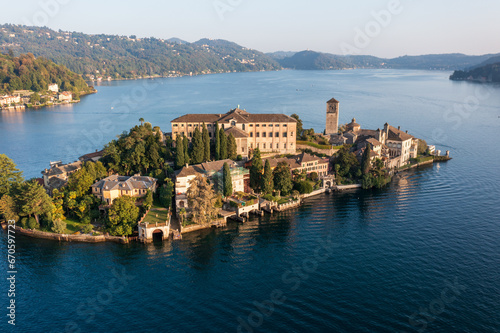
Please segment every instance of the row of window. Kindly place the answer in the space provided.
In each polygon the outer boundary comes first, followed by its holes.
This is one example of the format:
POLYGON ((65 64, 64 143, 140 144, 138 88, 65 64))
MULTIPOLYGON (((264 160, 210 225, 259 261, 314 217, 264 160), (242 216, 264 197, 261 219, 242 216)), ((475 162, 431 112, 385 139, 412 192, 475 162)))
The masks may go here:
MULTIPOLYGON (((260 137, 273 137, 274 134, 274 137, 279 137, 280 133, 281 132, 256 132, 255 135, 255 137, 259 138, 260 137)), ((283 132, 282 135, 282 137, 286 138, 288 136, 288 132, 283 132)), ((250 137, 254 137, 254 132, 250 132, 250 137)), ((294 132, 290 132, 290 136, 292 137, 294 136, 294 132)))
MULTIPOLYGON (((273 149, 274 145, 271 143, 270 142, 268 146, 266 143, 262 143, 262 147, 259 142, 256 145, 256 148, 263 149, 273 149)), ((275 144, 275 149, 280 149, 280 144, 278 143, 275 144)), ((287 145, 285 142, 283 145, 283 149, 287 149, 287 145)), ((252 149, 254 148, 253 143, 250 143, 250 149, 252 149)), ((288 147, 293 148, 293 143, 290 143, 288 147)))

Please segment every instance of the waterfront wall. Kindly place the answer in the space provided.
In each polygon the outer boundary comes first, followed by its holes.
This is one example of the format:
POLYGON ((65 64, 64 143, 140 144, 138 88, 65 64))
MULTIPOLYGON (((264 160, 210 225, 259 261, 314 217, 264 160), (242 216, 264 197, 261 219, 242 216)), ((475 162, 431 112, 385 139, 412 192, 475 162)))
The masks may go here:
POLYGON ((339 151, 339 149, 320 149, 312 146, 300 144, 297 144, 296 148, 300 150, 301 149, 309 149, 314 152, 317 153, 321 154, 325 154, 329 156, 333 156, 335 153, 339 151))
POLYGON ((16 233, 18 233, 29 237, 60 241, 71 242, 95 243, 106 242, 113 242, 125 244, 129 242, 127 237, 108 236, 102 235, 97 236, 83 235, 55 234, 56 233, 45 232, 37 230, 32 230, 24 229, 20 227, 16 226, 16 233))

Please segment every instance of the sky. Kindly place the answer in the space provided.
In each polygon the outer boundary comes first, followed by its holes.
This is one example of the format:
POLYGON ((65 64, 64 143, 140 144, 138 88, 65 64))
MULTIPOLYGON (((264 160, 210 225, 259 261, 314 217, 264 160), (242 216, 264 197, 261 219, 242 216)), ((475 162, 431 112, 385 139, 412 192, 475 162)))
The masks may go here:
POLYGON ((192 42, 202 38, 225 39, 262 52, 311 50, 339 54, 363 54, 384 57, 445 53, 462 53, 474 55, 500 52, 500 18, 500 0, 359 0, 355 1, 325 0, 180 0, 176 1, 130 0, 2 0, 0 23, 6 23, 45 26, 56 30, 73 31, 95 34, 100 33, 144 37, 170 38, 177 37, 192 42))

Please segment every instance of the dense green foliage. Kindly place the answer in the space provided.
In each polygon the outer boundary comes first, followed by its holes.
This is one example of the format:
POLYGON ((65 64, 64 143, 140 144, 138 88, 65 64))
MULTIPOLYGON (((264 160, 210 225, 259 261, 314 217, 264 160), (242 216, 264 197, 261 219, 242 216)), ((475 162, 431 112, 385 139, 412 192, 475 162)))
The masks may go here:
POLYGON ((250 177, 250 187, 255 191, 259 193, 262 182, 261 177, 262 179, 262 173, 263 165, 260 151, 257 147, 253 152, 253 154, 251 162, 250 173, 249 171, 250 177))
POLYGON ((361 177, 362 175, 359 162, 356 157, 354 153, 350 152, 350 146, 345 146, 338 151, 334 161, 334 171, 335 169, 337 183, 341 184, 345 179, 355 181, 361 177))
POLYGON ((234 138, 233 134, 229 134, 229 136, 227 136, 227 144, 228 158, 232 160, 236 160, 237 156, 237 145, 235 137, 234 138))
POLYGON ((4 52, 11 48, 16 54, 30 52, 38 57, 43 56, 60 64, 79 74, 119 78, 130 78, 144 76, 213 73, 235 71, 239 72, 248 71, 273 70, 281 68, 277 62, 268 56, 260 52, 242 47, 234 43, 221 40, 201 40, 195 43, 189 43, 179 44, 165 40, 153 38, 139 39, 113 35, 90 35, 81 33, 56 31, 43 27, 30 27, 11 25, 0 25, 6 29, 5 33, 0 32, 0 44, 9 45, 3 47, 4 52), (8 36, 15 33, 15 37, 8 36))
POLYGON ((9 193, 12 186, 23 181, 22 171, 18 170, 14 162, 4 154, 0 154, 0 198, 5 194, 9 193))
POLYGON ((204 146, 204 156, 203 161, 205 162, 210 161, 211 157, 211 143, 208 131, 206 126, 204 122, 203 124, 202 133, 202 138, 204 146))
POLYGON ((193 136, 192 140, 191 161, 192 164, 199 164, 203 162, 204 160, 205 153, 204 148, 205 150, 205 145, 203 141, 202 133, 200 132, 198 127, 196 127, 193 136))
POLYGON ((183 137, 179 135, 178 135, 176 139, 176 152, 175 165, 177 169, 178 169, 182 168, 185 164, 185 159, 184 154, 185 148, 184 150, 183 137))
POLYGON ((37 92, 47 91, 49 84, 57 83, 61 90, 67 91, 71 91, 76 95, 93 92, 93 88, 88 86, 81 76, 72 72, 66 68, 42 57, 36 58, 30 53, 26 54, 22 54, 18 57, 14 57, 6 54, 0 54, 0 94, 11 92, 15 90, 29 90, 37 92))
POLYGON ((221 145, 220 139, 220 135, 218 123, 217 121, 215 124, 215 150, 214 154, 215 160, 220 160, 220 143, 221 145))
POLYGON ((233 193, 232 180, 229 166, 226 161, 223 166, 223 195, 226 197, 231 196, 233 193))
POLYGON ((290 168, 287 162, 279 162, 277 166, 273 171, 274 189, 280 192, 281 195, 285 195, 289 194, 293 187, 292 176, 290 168))
POLYGON ((301 194, 308 194, 312 192, 313 191, 313 187, 311 183, 308 181, 302 181, 298 182, 294 182, 293 187, 293 189, 297 191, 301 194))
POLYGON ((262 193, 266 194, 270 194, 273 192, 274 188, 274 184, 273 173, 270 164, 269 160, 266 160, 264 168, 264 172, 262 176, 261 183, 261 187, 262 193))
POLYGON ((172 204, 172 199, 174 195, 174 192, 175 186, 171 179, 166 179, 166 181, 164 185, 159 188, 159 200, 161 205, 165 208, 170 208, 172 204))
POLYGON ((172 160, 172 153, 165 147, 161 141, 160 133, 154 131, 150 123, 145 123, 131 129, 129 133, 124 133, 116 140, 112 141, 106 145, 104 151, 103 164, 112 172, 124 175, 131 175, 135 174, 148 175, 158 179, 162 182, 166 177, 166 166, 165 161, 172 160))
POLYGON ((119 236, 132 234, 133 230, 136 226, 138 221, 139 215, 139 208, 135 204, 136 199, 132 197, 128 196, 123 196, 114 200, 109 211, 109 215, 108 220, 107 227, 111 235, 119 236))
POLYGON ((220 148, 219 159, 222 160, 227 159, 228 157, 228 146, 227 137, 223 128, 220 128, 219 132, 220 148))

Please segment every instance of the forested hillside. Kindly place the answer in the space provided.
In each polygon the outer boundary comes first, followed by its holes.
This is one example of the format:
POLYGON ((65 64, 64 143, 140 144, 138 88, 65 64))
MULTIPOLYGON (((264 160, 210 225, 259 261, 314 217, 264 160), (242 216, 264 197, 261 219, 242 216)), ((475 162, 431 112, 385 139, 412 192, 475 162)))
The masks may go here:
POLYGON ((93 91, 93 88, 88 86, 84 79, 79 75, 70 71, 64 66, 58 65, 51 61, 42 57, 36 58, 30 53, 21 55, 17 58, 11 53, 10 55, 6 54, 0 54, 0 94, 10 93, 15 90, 31 90, 37 92, 46 91, 49 84, 57 83, 61 90, 70 91, 78 95, 89 93, 93 91))
POLYGON ((146 76, 169 76, 174 75, 216 73, 238 71, 249 71, 276 70, 282 68, 279 64, 268 56, 258 51, 248 49, 227 41, 202 40, 195 43, 181 43, 177 40, 168 40, 153 38, 146 38, 140 39, 135 36, 99 35, 88 35, 84 33, 56 31, 46 28, 11 25, 0 25, 0 51, 13 50, 16 55, 31 52, 37 57, 42 56, 51 60, 87 77, 91 76, 116 79, 141 77, 146 76))

